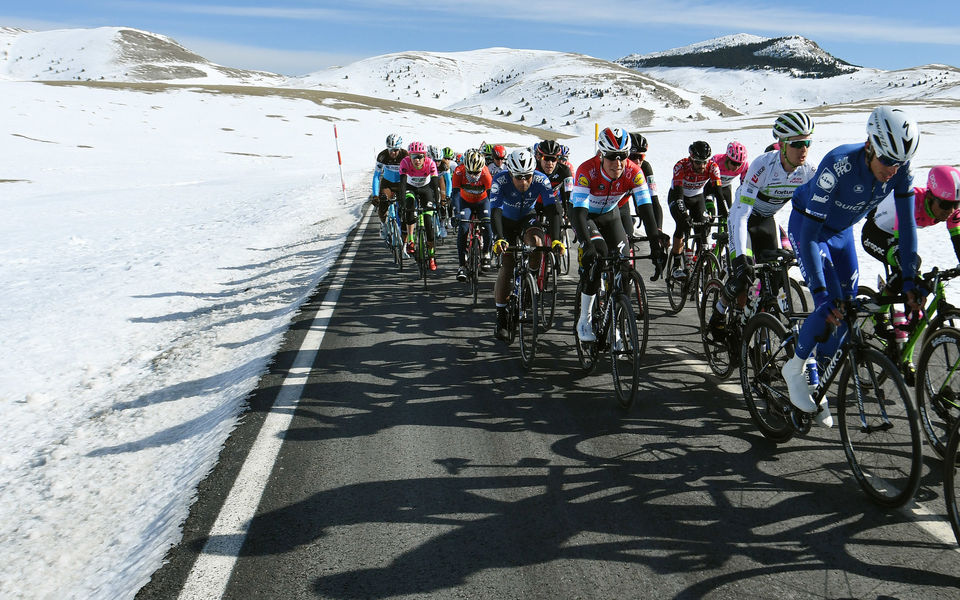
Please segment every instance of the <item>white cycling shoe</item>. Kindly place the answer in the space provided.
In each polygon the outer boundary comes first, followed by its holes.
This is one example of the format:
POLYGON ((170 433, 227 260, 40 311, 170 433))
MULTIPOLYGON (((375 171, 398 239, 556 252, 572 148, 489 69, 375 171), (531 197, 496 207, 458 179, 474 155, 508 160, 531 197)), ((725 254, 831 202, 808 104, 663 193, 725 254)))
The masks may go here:
POLYGON ((833 426, 833 419, 825 396, 821 403, 822 410, 818 411, 818 407, 810 394, 807 377, 804 366, 806 360, 795 356, 785 363, 780 371, 787 385, 791 403, 797 409, 814 416, 814 420, 820 425, 828 428, 833 426))
POLYGON ((596 340, 592 325, 589 320, 580 319, 577 323, 577 335, 580 342, 584 343, 595 342, 596 340))

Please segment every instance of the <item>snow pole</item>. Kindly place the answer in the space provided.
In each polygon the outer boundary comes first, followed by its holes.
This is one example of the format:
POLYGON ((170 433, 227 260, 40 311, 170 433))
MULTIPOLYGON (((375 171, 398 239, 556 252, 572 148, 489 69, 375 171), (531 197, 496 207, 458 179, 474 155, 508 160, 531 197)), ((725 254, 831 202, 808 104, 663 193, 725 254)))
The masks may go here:
POLYGON ((595 155, 598 150, 599 128, 599 124, 595 122, 595 155))
POLYGON ((340 148, 339 141, 336 124, 333 125, 335 141, 337 152, 338 163, 341 180, 344 203, 345 205, 347 202, 346 187, 343 173, 341 153, 340 148))

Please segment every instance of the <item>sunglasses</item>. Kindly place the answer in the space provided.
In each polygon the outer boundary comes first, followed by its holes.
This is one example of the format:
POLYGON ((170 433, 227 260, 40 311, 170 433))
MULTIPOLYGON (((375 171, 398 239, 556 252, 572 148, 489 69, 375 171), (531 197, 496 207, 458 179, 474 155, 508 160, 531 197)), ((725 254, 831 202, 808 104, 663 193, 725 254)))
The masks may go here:
POLYGON ((809 139, 804 140, 796 140, 787 142, 788 145, 793 148, 800 148, 809 147, 813 141, 809 139))
POLYGON ((603 154, 604 158, 611 161, 624 161, 628 158, 628 154, 624 152, 608 152, 603 154))
POLYGON ((512 175, 513 178, 518 180, 520 181, 524 181, 531 180, 533 176, 532 174, 522 174, 520 175, 512 175))
POLYGON ((398 148, 388 148, 388 152, 395 153, 395 152, 399 152, 401 150, 398 148))
POLYGON ((737 168, 741 166, 743 162, 738 162, 728 158, 727 161, 729 165, 733 168, 737 168))
POLYGON ((898 161, 885 156, 878 153, 874 154, 878 160, 885 166, 890 167, 900 167, 905 163, 902 161, 898 161))
POLYGON ((425 155, 423 154, 412 154, 411 157, 412 160, 421 160, 425 159, 425 155))
POLYGON ((555 162, 559 161, 557 156, 546 155, 542 155, 540 159, 544 162, 555 162))
POLYGON ((931 193, 928 189, 926 195, 926 199, 929 203, 935 200, 940 209, 948 211, 954 211, 960 208, 960 201, 951 201, 938 198, 931 193))

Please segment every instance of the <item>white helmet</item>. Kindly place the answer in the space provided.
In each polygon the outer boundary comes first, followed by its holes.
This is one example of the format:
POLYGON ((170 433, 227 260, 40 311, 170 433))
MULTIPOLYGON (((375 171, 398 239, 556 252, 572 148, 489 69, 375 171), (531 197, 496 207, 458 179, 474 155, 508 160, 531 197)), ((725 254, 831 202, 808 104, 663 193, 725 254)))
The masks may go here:
POLYGON ((777 117, 773 126, 773 136, 781 140, 792 137, 812 135, 815 128, 814 122, 805 112, 788 112, 777 117))
POLYGON ((527 149, 519 149, 514 151, 507 157, 506 162, 507 168, 512 175, 518 175, 531 174, 534 172, 536 163, 533 154, 527 149))
POLYGON ((897 162, 903 163, 909 161, 915 154, 919 143, 920 133, 918 124, 901 109, 888 106, 877 106, 870 115, 867 125, 867 135, 873 149, 877 154, 897 162))

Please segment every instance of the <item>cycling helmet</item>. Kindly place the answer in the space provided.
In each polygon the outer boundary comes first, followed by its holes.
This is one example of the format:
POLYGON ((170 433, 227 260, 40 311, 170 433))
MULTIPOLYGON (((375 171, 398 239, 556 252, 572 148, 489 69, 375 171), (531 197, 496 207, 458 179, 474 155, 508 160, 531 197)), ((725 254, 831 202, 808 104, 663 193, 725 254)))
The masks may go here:
POLYGON ((560 155, 561 147, 555 140, 543 140, 537 144, 537 152, 541 155, 552 156, 556 157, 560 155))
POLYGON ((646 154, 648 147, 648 141, 643 135, 638 132, 630 132, 631 142, 631 152, 637 154, 646 154))
POLYGON ((528 149, 520 149, 512 152, 506 160, 506 167, 512 175, 516 175, 533 174, 535 167, 535 161, 533 156, 528 149))
POLYGON ((912 119, 901 109, 888 106, 877 106, 870 115, 867 125, 867 134, 872 148, 877 154, 898 162, 908 162, 914 155, 919 144, 920 131, 916 122, 912 119))
POLYGON ((495 158, 504 159, 507 155, 505 147, 502 145, 493 145, 491 154, 495 158))
POLYGON ((598 148, 602 153, 615 152, 629 152, 631 145, 630 136, 624 129, 607 127, 600 132, 598 140, 598 148))
POLYGON ((416 141, 410 143, 408 147, 408 154, 426 154, 426 147, 422 142, 416 141))
POLYGON ((442 159, 443 155, 441 149, 431 145, 428 148, 428 154, 433 160, 438 161, 442 159))
POLYGON ((568 157, 570 150, 569 146, 564 145, 560 145, 560 156, 564 158, 568 157))
POLYGON ((813 133, 815 126, 813 121, 806 113, 800 112, 788 112, 779 116, 775 121, 773 128, 773 136, 781 140, 787 138, 798 136, 807 136, 813 133))
POLYGON ((734 140, 727 145, 726 154, 731 161, 738 163, 744 163, 747 159, 747 151, 743 144, 734 140))
POLYGON ((704 162, 710 159, 711 155, 711 147, 706 141, 696 141, 689 146, 689 154, 691 159, 698 162, 704 162))
POLYGON ((451 147, 444 147, 442 151, 442 157, 445 159, 454 159, 455 157, 455 153, 451 147))
POLYGON ((927 189, 933 196, 945 202, 960 202, 960 170, 950 166, 935 166, 929 172, 927 180, 927 189))
POLYGON ((481 171, 485 165, 485 160, 483 155, 479 150, 471 149, 464 154, 463 160, 463 164, 467 172, 471 172, 475 173, 481 171))
POLYGON ((386 147, 389 149, 401 149, 403 144, 402 137, 398 134, 389 134, 386 139, 386 147))

